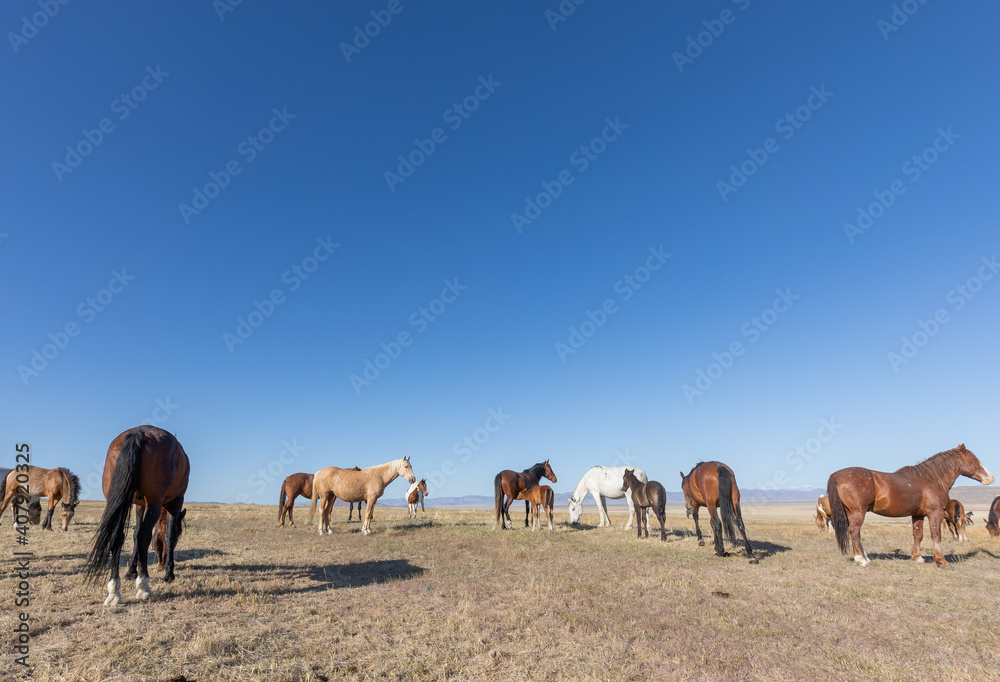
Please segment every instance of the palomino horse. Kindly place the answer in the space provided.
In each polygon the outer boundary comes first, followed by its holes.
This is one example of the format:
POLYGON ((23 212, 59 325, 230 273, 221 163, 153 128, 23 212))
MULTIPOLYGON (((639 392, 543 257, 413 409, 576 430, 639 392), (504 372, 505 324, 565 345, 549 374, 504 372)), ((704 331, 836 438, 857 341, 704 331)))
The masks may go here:
POLYGON ((919 549, 923 534, 923 524, 925 517, 929 520, 934 549, 934 559, 938 567, 947 565, 941 547, 941 529, 950 489, 961 474, 989 486, 995 479, 973 453, 961 443, 957 448, 941 452, 915 465, 903 467, 891 474, 858 467, 847 468, 834 472, 829 478, 827 488, 838 545, 843 554, 848 553, 849 543, 853 545, 855 562, 863 566, 870 561, 861 543, 860 532, 866 513, 870 511, 888 517, 911 516, 914 541, 911 558, 917 562, 924 562, 919 549))
POLYGON ((405 496, 408 506, 408 518, 417 518, 417 509, 418 503, 423 513, 426 518, 426 512, 424 506, 424 496, 428 494, 425 479, 421 480, 411 485, 407 490, 405 496))
MULTIPOLYGON (((510 522, 512 528, 514 526, 509 515, 509 508, 520 492, 538 485, 541 477, 548 478, 551 482, 556 483, 557 479, 547 459, 543 462, 539 463, 519 473, 511 470, 504 470, 497 474, 494 481, 496 520, 502 529, 506 529, 506 522, 510 522)), ((526 501, 526 510, 525 527, 528 527, 528 515, 530 508, 530 503, 526 501)))
POLYGON ((829 499, 827 495, 819 495, 816 506, 815 521, 818 529, 822 531, 825 529, 830 533, 834 532, 832 523, 829 499))
POLYGON ((713 535, 715 552, 719 556, 726 556, 723 540, 723 534, 730 543, 736 544, 736 529, 738 528, 742 536, 750 563, 758 563, 746 534, 740 506, 740 494, 732 469, 719 461, 699 462, 686 477, 681 471, 682 485, 686 506, 694 520, 699 545, 703 545, 704 541, 698 521, 698 509, 703 506, 708 508, 713 535), (716 506, 720 512, 717 517, 716 506))
MULTIPOLYGON (((631 496, 622 491, 623 476, 626 466, 614 467, 594 466, 582 477, 569 501, 570 525, 577 525, 580 521, 583 509, 583 501, 589 492, 597 503, 600 517, 599 527, 612 526, 607 509, 606 498, 615 499, 625 498, 629 508, 629 517, 625 529, 630 530, 635 519, 635 511, 631 496)), ((634 467, 633 471, 636 478, 644 484, 648 481, 646 473, 640 469, 634 467)))
POLYGON ((986 525, 986 527, 991 537, 995 538, 1000 536, 1000 496, 997 496, 992 502, 988 514, 988 519, 986 525))
POLYGON ((132 505, 135 504, 136 524, 134 534, 134 547, 126 578, 136 577, 136 599, 147 600, 151 597, 148 573, 148 550, 153 530, 163 511, 167 512, 164 553, 165 583, 174 580, 174 552, 181 529, 179 518, 182 509, 190 471, 189 460, 183 448, 172 434, 157 427, 145 425, 127 430, 115 438, 109 447, 103 474, 103 490, 107 503, 85 568, 90 580, 96 580, 106 573, 110 559, 110 579, 107 585, 108 596, 104 605, 116 606, 121 603, 120 558, 132 505))
POLYGON ((954 539, 963 542, 968 540, 965 529, 967 519, 964 507, 961 502, 955 499, 949 499, 945 509, 945 522, 954 539))
POLYGON ((0 509, 1 517, 20 486, 26 488, 28 496, 48 498, 48 512, 42 524, 43 529, 53 530, 51 521, 57 502, 62 503, 62 529, 67 532, 70 521, 74 516, 80 490, 79 478, 63 467, 50 469, 29 465, 26 471, 11 471, 5 479, 5 488, 0 509), (28 482, 18 482, 18 476, 27 473, 28 482))
POLYGON ((526 500, 532 504, 532 519, 531 530, 540 529, 540 523, 541 513, 543 510, 547 513, 549 533, 553 531, 553 520, 554 494, 552 488, 546 485, 538 485, 526 490, 524 490, 519 493, 516 499, 521 500, 526 500))
POLYGON ((303 473, 296 473, 287 477, 282 484, 279 499, 279 527, 284 527, 286 513, 292 528, 296 527, 293 518, 293 511, 295 499, 300 495, 311 499, 312 495, 313 474, 303 473))
MULTIPOLYGON (((152 547, 157 556, 158 561, 157 564, 158 568, 163 569, 165 565, 166 551, 164 539, 166 535, 167 514, 166 509, 162 509, 158 521, 152 532, 152 547)), ((185 526, 184 520, 186 515, 186 509, 182 509, 177 518, 177 522, 179 525, 177 536, 179 540, 185 526)))
POLYGON ((319 533, 333 533, 330 524, 330 516, 335 500, 339 498, 346 502, 366 501, 366 512, 361 531, 365 536, 371 533, 370 527, 375 503, 383 493, 386 486, 401 475, 412 485, 416 480, 409 462, 409 456, 380 465, 366 468, 360 471, 335 467, 328 467, 317 472, 314 476, 310 521, 312 522, 318 500, 322 499, 321 516, 318 528, 319 533))
POLYGON ((649 538, 648 527, 648 516, 645 512, 647 508, 651 508, 660 524, 661 536, 661 541, 666 541, 665 518, 666 490, 658 481, 641 482, 634 474, 634 470, 626 468, 623 475, 622 491, 631 490, 631 498, 635 509, 640 512, 636 517, 637 537, 642 538, 645 529, 645 537, 649 538))

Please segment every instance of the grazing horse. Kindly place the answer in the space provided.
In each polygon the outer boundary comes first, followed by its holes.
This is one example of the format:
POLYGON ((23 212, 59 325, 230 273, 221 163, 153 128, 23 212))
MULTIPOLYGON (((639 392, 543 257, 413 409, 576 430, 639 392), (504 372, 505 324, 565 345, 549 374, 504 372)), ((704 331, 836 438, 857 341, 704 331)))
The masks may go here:
MULTIPOLYGON (((166 554, 165 541, 167 519, 168 515, 165 509, 162 509, 158 521, 152 532, 152 547, 157 556, 158 561, 157 564, 158 568, 163 569, 165 565, 166 554)), ((184 520, 186 515, 186 509, 182 509, 177 519, 179 526, 177 536, 179 540, 185 526, 184 520)))
POLYGON ((108 596, 104 605, 117 606, 122 602, 119 561, 131 509, 134 503, 136 520, 133 552, 125 578, 136 577, 136 599, 147 600, 151 597, 148 572, 148 550, 154 528, 164 510, 168 513, 164 530, 165 582, 174 580, 174 552, 181 529, 180 517, 190 472, 189 460, 182 446, 172 434, 155 426, 144 425, 127 430, 115 438, 109 447, 103 474, 103 490, 107 503, 86 566, 86 572, 90 580, 97 580, 107 572, 110 559, 110 579, 107 585, 108 596))
POLYGON ((968 540, 965 530, 967 518, 964 508, 961 502, 955 499, 949 499, 945 509, 945 522, 954 539, 963 542, 968 540))
POLYGON ((284 527, 286 513, 292 529, 296 527, 293 518, 294 501, 299 495, 312 499, 313 474, 303 473, 296 473, 287 477, 282 484, 279 499, 279 527, 284 527))
POLYGON ((938 453, 915 465, 903 467, 892 473, 881 472, 859 467, 851 467, 834 472, 829 478, 827 488, 838 545, 844 555, 853 544, 855 562, 863 566, 870 561, 861 543, 860 532, 866 513, 870 511, 886 517, 911 517, 914 541, 911 557, 916 563, 924 562, 919 549, 923 534, 923 523, 925 518, 929 519, 936 566, 947 566, 941 547, 941 527, 949 497, 949 491, 959 476, 963 475, 989 486, 994 480, 993 476, 963 443, 956 448, 938 453))
POLYGON ((681 471, 682 486, 686 506, 694 520, 699 545, 705 545, 698 521, 698 509, 703 506, 708 508, 713 535, 715 552, 719 556, 726 556, 723 540, 723 536, 732 543, 736 543, 736 529, 738 528, 742 536, 750 563, 758 563, 746 534, 740 506, 740 495, 733 471, 729 466, 717 461, 699 462, 686 477, 681 471), (719 511, 717 517, 716 510, 717 506, 719 511))
POLYGON ((540 529, 540 523, 541 513, 543 509, 547 513, 548 521, 548 528, 549 532, 553 532, 553 521, 554 493, 551 487, 544 485, 538 485, 526 490, 522 490, 518 495, 516 499, 521 500, 526 500, 532 504, 532 520, 531 529, 532 531, 540 529))
POLYGON ((973 512, 970 511, 965 513, 965 524, 966 526, 970 526, 975 525, 973 519, 972 520, 973 512))
POLYGON ((330 526, 330 516, 335 500, 339 498, 346 502, 366 502, 366 514, 361 531, 365 536, 371 533, 370 527, 375 503, 383 493, 386 486, 401 475, 412 485, 416 480, 409 462, 409 456, 380 465, 366 468, 360 471, 335 467, 328 467, 317 472, 314 476, 310 521, 312 522, 318 501, 322 498, 321 515, 318 530, 320 534, 333 532, 330 526))
POLYGON ((1000 536, 1000 496, 997 496, 992 502, 988 514, 988 519, 986 525, 986 527, 991 537, 995 538, 1000 536))
MULTIPOLYGON (((599 527, 612 526, 607 509, 606 498, 617 499, 625 498, 629 508, 629 518, 624 530, 630 530, 635 519, 635 511, 631 496, 624 493, 622 489, 623 476, 626 466, 614 467, 594 466, 582 477, 569 501, 570 525, 577 525, 580 521, 583 509, 583 501, 588 493, 592 495, 597 504, 600 517, 599 527)), ((640 469, 634 467, 633 471, 636 478, 644 484, 648 481, 646 473, 640 469)))
POLYGON ((827 495, 820 495, 817 501, 815 519, 816 524, 819 530, 826 530, 830 533, 834 533, 831 514, 829 499, 827 495))
POLYGON ((42 525, 43 529, 52 530, 52 518, 57 502, 62 503, 62 529, 67 532, 70 521, 73 517, 79 501, 80 483, 78 477, 63 467, 50 469, 29 465, 26 471, 11 471, 4 480, 4 489, 0 506, 1 516, 20 487, 26 488, 28 496, 48 498, 48 510, 42 525), (18 482, 18 476, 28 475, 28 482, 18 482))
POLYGON ((428 494, 425 479, 421 480, 413 484, 407 489, 405 497, 408 504, 408 517, 417 518, 417 505, 419 504, 425 518, 426 514, 424 507, 424 496, 428 494))
POLYGON ((641 482, 634 474, 634 469, 626 468, 623 474, 622 492, 631 489, 631 497, 634 508, 640 512, 636 517, 637 537, 642 539, 645 528, 645 537, 649 538, 647 508, 651 508, 660 524, 661 541, 666 541, 665 518, 666 490, 658 481, 641 482))
MULTIPOLYGON (((557 479, 547 459, 519 473, 511 470, 504 470, 497 474, 494 480, 496 521, 504 530, 508 521, 513 528, 513 523, 509 515, 509 508, 520 492, 538 485, 541 477, 548 478, 551 482, 556 483, 557 479)), ((526 510, 525 527, 528 527, 528 515, 530 508, 530 503, 526 501, 526 510)))

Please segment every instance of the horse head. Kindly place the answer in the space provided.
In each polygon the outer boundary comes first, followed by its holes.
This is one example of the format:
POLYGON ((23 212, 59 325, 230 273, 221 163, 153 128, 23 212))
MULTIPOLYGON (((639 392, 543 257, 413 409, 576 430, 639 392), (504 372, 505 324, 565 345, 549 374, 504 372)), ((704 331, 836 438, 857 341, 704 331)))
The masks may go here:
POLYGON ((634 469, 626 468, 623 473, 623 482, 621 490, 625 492, 636 483, 638 482, 634 474, 634 469))
POLYGON ((578 525, 582 515, 582 501, 575 498, 575 496, 571 496, 569 500, 569 505, 570 525, 578 525))
POLYGON ((694 510, 694 502, 690 492, 690 475, 686 475, 682 472, 679 473, 682 481, 682 490, 685 500, 686 512, 687 518, 691 518, 694 510))
POLYGON ((406 479, 408 483, 412 484, 416 482, 415 476, 412 470, 409 460, 409 456, 405 456, 400 460, 400 464, 398 468, 398 474, 406 479))
POLYGON ((420 492, 425 496, 429 495, 426 484, 426 479, 421 479, 417 485, 420 492))
POLYGON ((63 512, 62 510, 62 531, 68 531, 68 527, 71 520, 75 514, 75 509, 78 504, 78 501, 68 503, 64 501, 62 503, 63 512))
POLYGON ((549 463, 547 458, 543 463, 544 469, 543 476, 549 479, 551 482, 556 483, 557 479, 549 463))
POLYGON ((984 485, 991 485, 994 481, 994 477, 989 471, 971 451, 967 449, 963 443, 959 445, 956 449, 962 456, 962 462, 960 474, 978 481, 984 485))

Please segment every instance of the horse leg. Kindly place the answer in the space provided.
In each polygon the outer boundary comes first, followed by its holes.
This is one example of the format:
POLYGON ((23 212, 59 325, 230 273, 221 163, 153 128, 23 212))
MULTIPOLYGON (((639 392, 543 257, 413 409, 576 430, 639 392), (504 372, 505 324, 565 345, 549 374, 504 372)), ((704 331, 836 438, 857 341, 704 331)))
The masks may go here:
POLYGON ((699 507, 695 506, 692 512, 692 515, 694 522, 696 530, 696 534, 699 546, 704 546, 705 542, 702 533, 700 529, 699 520, 699 507))
POLYGON ((125 577, 127 580, 137 578, 138 549, 139 545, 139 532, 143 521, 144 511, 144 507, 137 504, 135 507, 135 523, 133 537, 133 552, 130 559, 125 577))
POLYGON ((527 500, 525 500, 526 509, 525 524, 526 529, 529 525, 529 515, 530 507, 531 503, 527 500))
POLYGON ((714 547, 716 555, 722 557, 726 556, 722 534, 722 523, 717 515, 715 507, 710 504, 708 508, 710 515, 710 524, 713 535, 714 547))
POLYGON ((164 581, 168 583, 174 581, 174 567, 175 565, 174 554, 181 528, 181 520, 178 518, 183 507, 183 496, 171 502, 167 509, 168 515, 164 540, 165 562, 161 556, 160 558, 163 563, 165 572, 164 581))
POLYGON ((49 505, 47 513, 44 520, 42 524, 42 529, 52 530, 51 520, 54 512, 55 506, 55 500, 53 496, 50 496, 48 499, 49 505))
POLYGON ((864 512, 859 513, 852 513, 849 517, 849 533, 852 541, 852 545, 854 552, 854 561, 861 566, 867 565, 870 561, 862 545, 860 535, 860 531, 864 518, 864 512))
POLYGON ((607 505, 606 496, 600 493, 597 494, 600 519, 599 527, 611 526, 610 518, 607 509, 607 505))
POLYGON ((293 518, 294 502, 294 498, 288 503, 287 510, 287 517, 291 528, 296 528, 293 518))
POLYGON ((661 536, 661 541, 666 541, 665 518, 665 510, 661 510, 658 506, 655 511, 657 518, 660 524, 661 536))
POLYGON ((371 534, 371 529, 370 527, 373 516, 373 511, 375 503, 375 499, 368 499, 366 505, 366 512, 362 528, 362 532, 365 536, 371 534))
POLYGON ((941 542, 941 525, 943 516, 943 512, 938 512, 928 516, 931 527, 931 535, 934 545, 934 559, 937 566, 942 567, 947 566, 949 562, 944 558, 941 542))
MULTIPOLYGON (((423 513, 423 517, 426 518, 426 511, 424 505, 424 498, 422 494, 419 497, 419 501, 421 509, 423 513)), ((414 510, 414 516, 416 519, 416 510, 414 510)))
POLYGON ((912 560, 918 563, 923 563, 924 560, 920 553, 920 546, 923 536, 923 525, 924 517, 912 516, 912 528, 914 541, 911 556, 912 560))
POLYGON ((146 507, 141 525, 137 529, 135 552, 138 556, 138 576, 135 583, 136 587, 136 598, 142 601, 147 600, 151 597, 151 591, 149 586, 148 565, 148 550, 151 539, 153 528, 158 521, 162 505, 153 502, 146 507))
POLYGON ((509 508, 514 500, 509 495, 501 498, 501 513, 502 530, 507 528, 507 523, 509 523, 511 528, 513 528, 513 524, 509 514, 509 508))
POLYGON ((735 509, 737 526, 742 536, 746 548, 750 563, 754 564, 758 563, 758 559, 754 555, 752 548, 747 536, 744 523, 742 517, 740 505, 734 505, 735 509))
POLYGON ((634 521, 635 521, 636 513, 633 501, 630 494, 626 494, 626 499, 629 510, 629 517, 625 527, 626 532, 631 529, 634 521))

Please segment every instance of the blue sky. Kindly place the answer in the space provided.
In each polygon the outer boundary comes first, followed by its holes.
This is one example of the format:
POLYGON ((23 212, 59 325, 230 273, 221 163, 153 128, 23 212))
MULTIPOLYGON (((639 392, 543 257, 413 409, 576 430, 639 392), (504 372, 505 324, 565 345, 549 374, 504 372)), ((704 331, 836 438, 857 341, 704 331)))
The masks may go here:
POLYGON ((407 454, 436 495, 491 494, 494 473, 549 458, 565 491, 592 465, 628 461, 677 490, 677 472, 704 458, 729 462, 743 488, 823 485, 832 470, 855 464, 891 470, 964 442, 995 470, 1000 279, 994 280, 998 217, 997 9, 992 3, 804 3, 791 8, 744 0, 683 6, 651 2, 359 3, 194 3, 168 7, 45 1, 4 3, 0 72, 7 101, 0 168, 3 301, 2 442, 30 442, 37 465, 67 466, 92 483, 116 434, 143 422, 175 431, 193 461, 188 499, 274 503, 283 476, 329 465, 369 466, 407 454))

